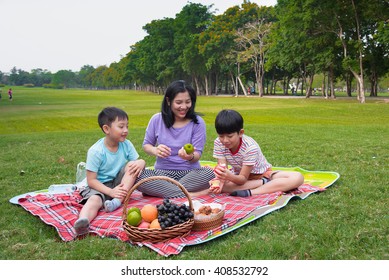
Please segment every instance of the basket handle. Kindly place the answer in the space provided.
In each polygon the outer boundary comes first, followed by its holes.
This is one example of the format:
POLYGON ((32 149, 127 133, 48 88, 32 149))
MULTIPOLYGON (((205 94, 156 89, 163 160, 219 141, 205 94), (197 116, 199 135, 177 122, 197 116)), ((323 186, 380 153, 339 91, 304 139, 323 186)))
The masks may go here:
POLYGON ((152 176, 143 179, 139 181, 131 187, 127 194, 123 203, 123 213, 122 218, 126 220, 127 212, 127 208, 130 197, 133 192, 142 184, 149 181, 161 180, 165 180, 179 187, 184 193, 188 199, 190 209, 193 213, 194 210, 192 200, 189 194, 189 193, 183 185, 177 181, 169 177, 165 176, 152 176))

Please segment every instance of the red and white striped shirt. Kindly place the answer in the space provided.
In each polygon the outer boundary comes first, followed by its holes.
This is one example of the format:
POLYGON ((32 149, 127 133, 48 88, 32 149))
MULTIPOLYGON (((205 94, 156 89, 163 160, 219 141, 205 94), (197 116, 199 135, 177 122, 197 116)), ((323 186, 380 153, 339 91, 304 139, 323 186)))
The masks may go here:
POLYGON ((241 141, 241 144, 238 151, 233 154, 229 149, 224 146, 218 138, 215 139, 214 144, 213 157, 217 159, 227 159, 228 164, 232 166, 232 170, 234 174, 239 174, 243 166, 244 165, 249 166, 253 166, 251 173, 254 174, 262 174, 268 170, 272 165, 268 163, 259 146, 257 142, 252 138, 243 134, 241 141))

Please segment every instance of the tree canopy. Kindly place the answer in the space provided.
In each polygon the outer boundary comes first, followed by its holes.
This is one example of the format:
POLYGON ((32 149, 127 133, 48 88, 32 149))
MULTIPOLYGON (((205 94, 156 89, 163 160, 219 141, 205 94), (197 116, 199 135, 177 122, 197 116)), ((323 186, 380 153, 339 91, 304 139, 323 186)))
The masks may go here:
POLYGON ((107 66, 94 67, 89 65, 83 66, 76 74, 69 70, 61 70, 52 74, 46 70, 35 69, 29 73, 20 69, 13 68, 8 76, 0 72, 0 78, 11 84, 60 85, 65 87, 80 86, 90 88, 142 88, 160 93, 174 79, 186 79, 194 84, 199 94, 219 93, 221 91, 247 94, 246 88, 252 86, 261 96, 264 94, 273 93, 277 81, 282 81, 282 90, 287 95, 292 79, 308 98, 312 93, 313 76, 321 73, 327 81, 321 87, 334 98, 334 83, 338 78, 346 81, 347 91, 351 93, 351 80, 355 81, 359 101, 364 102, 366 83, 370 86, 370 95, 377 95, 378 81, 388 74, 389 66, 389 3, 384 0, 278 0, 276 7, 266 7, 244 0, 241 5, 231 7, 222 14, 215 15, 211 6, 188 2, 174 18, 165 18, 151 21, 143 27, 147 34, 143 39, 131 46, 129 52, 119 61, 107 66))

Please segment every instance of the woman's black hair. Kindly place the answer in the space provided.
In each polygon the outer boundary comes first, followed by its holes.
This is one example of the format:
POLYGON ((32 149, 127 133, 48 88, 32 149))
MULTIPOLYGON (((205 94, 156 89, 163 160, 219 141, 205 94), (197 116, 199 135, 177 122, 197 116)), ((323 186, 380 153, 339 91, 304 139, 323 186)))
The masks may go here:
POLYGON ((240 113, 234 110, 221 110, 216 117, 215 122, 215 127, 217 134, 228 134, 237 132, 239 133, 243 127, 243 122, 244 124, 243 118, 240 113))
POLYGON ((128 120, 128 116, 126 112, 118 108, 114 107, 106 107, 99 113, 98 118, 98 122, 100 127, 104 132, 103 127, 105 125, 111 126, 112 122, 114 122, 118 117, 118 120, 128 120))
POLYGON ((185 81, 179 80, 171 83, 166 90, 165 94, 163 99, 161 108, 162 118, 167 128, 169 128, 173 126, 175 120, 174 115, 169 104, 171 104, 178 93, 188 92, 191 99, 192 106, 188 111, 185 118, 191 119, 194 123, 198 123, 197 115, 195 112, 196 99, 197 97, 196 93, 192 86, 188 85, 185 81))

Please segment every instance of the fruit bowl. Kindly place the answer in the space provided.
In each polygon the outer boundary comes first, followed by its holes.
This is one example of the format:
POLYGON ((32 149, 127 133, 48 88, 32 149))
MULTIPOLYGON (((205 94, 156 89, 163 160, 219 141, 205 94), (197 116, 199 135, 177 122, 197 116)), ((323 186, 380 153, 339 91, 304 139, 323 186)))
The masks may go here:
POLYGON ((194 224, 194 218, 189 219, 183 223, 168 227, 163 229, 147 228, 141 228, 128 224, 127 219, 127 211, 129 204, 131 195, 139 186, 145 182, 149 181, 158 180, 165 180, 170 182, 180 188, 188 198, 189 209, 194 213, 193 204, 189 194, 185 188, 185 187, 175 180, 165 176, 153 176, 141 180, 132 187, 127 194, 125 199, 123 202, 123 211, 122 218, 123 228, 126 233, 131 241, 136 242, 149 242, 153 243, 164 242, 177 237, 184 237, 189 234, 194 224))
POLYGON ((221 226, 224 218, 225 212, 225 206, 217 203, 212 203, 202 204, 197 201, 193 201, 194 211, 194 224, 192 230, 196 231, 200 231, 213 229, 221 226))

